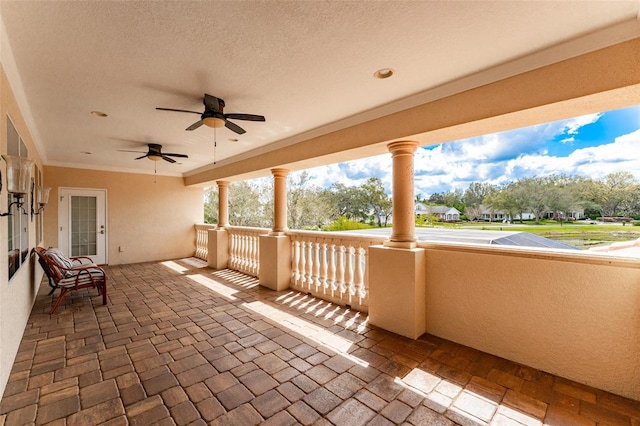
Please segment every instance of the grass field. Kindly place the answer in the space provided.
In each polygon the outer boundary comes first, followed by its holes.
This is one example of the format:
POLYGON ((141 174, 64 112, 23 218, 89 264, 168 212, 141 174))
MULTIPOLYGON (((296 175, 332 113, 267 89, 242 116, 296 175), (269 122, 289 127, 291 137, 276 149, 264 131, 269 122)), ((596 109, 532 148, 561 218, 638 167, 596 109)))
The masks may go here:
POLYGON ((633 226, 629 224, 623 225, 619 223, 601 223, 593 224, 583 221, 558 223, 554 221, 544 221, 539 224, 532 222, 526 222, 522 225, 518 223, 510 224, 481 222, 477 223, 468 223, 449 225, 444 225, 448 227, 466 229, 500 230, 518 232, 527 232, 582 248, 587 248, 602 245, 610 244, 614 242, 627 241, 640 238, 640 226, 633 226))

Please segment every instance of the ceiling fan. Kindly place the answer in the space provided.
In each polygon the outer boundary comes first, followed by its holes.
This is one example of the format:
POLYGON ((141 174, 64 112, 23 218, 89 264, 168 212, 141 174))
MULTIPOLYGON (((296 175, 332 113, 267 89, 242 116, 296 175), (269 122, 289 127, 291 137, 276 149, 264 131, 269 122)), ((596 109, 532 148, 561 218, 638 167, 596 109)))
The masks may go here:
MULTIPOLYGON (((170 153, 161 153, 162 145, 153 143, 148 143, 148 152, 145 153, 145 155, 135 158, 136 161, 143 158, 147 158, 153 161, 157 161, 164 160, 171 163, 176 163, 176 160, 170 157, 184 158, 188 158, 188 156, 184 154, 170 153)), ((143 153, 145 152, 141 151, 119 150, 117 151, 124 152, 128 152, 143 153)))
POLYGON ((196 129, 204 124, 209 127, 218 128, 224 126, 238 134, 243 134, 247 131, 229 120, 261 121, 262 122, 266 121, 264 116, 251 114, 233 113, 226 114, 223 112, 225 105, 224 100, 205 93, 203 100, 205 109, 202 113, 194 111, 178 109, 156 107, 157 110, 181 112, 192 113, 201 115, 201 119, 189 126, 184 130, 191 131, 196 129))

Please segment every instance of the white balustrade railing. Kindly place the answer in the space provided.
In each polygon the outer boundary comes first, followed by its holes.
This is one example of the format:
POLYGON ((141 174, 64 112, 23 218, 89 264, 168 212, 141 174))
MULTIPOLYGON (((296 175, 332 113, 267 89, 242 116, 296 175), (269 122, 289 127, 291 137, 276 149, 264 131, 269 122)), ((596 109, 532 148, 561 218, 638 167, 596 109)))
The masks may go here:
POLYGON ((196 248, 195 257, 207 261, 208 259, 208 231, 216 228, 216 225, 208 224, 195 224, 196 234, 196 248))
POLYGON ((381 244, 387 238, 336 233, 297 231, 289 231, 285 234, 291 238, 292 273, 291 280, 291 288, 336 303, 350 306, 354 309, 364 312, 368 311, 368 275, 367 271, 368 247, 372 245, 381 244))
POLYGON ((229 269, 237 270, 246 274, 257 277, 259 273, 259 236, 264 235, 269 233, 271 229, 265 228, 241 227, 231 226, 224 227, 229 234, 229 269))

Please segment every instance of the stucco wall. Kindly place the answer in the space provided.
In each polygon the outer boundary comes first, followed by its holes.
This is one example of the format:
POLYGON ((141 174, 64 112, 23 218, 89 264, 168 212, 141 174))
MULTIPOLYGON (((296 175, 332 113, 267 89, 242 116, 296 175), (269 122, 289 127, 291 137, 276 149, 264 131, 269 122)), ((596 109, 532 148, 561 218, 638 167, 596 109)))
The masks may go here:
MULTIPOLYGON (((0 217, 0 260, 0 294, 0 397, 3 393, 19 346, 24 332, 43 273, 33 258, 23 264, 9 282, 7 257, 8 253, 8 217, 0 217)), ((7 130, 6 117, 9 116, 28 149, 29 157, 35 160, 38 166, 42 171, 42 163, 15 99, 13 92, 2 67, 0 71, 0 153, 5 154, 7 150, 7 130)), ((29 229, 29 248, 36 246, 36 221, 28 221, 29 229)), ((7 209, 7 197, 6 186, 0 193, 0 212, 5 213, 7 209)), ((6 163, 0 159, 0 166, 3 182, 6 182, 6 163)))
POLYGON ((154 176, 141 174, 123 173, 45 166, 45 185, 51 187, 50 202, 46 208, 45 219, 45 246, 58 246, 58 213, 59 187, 78 188, 107 189, 107 226, 108 244, 107 251, 109 264, 132 263, 194 256, 195 250, 195 224, 203 221, 204 213, 203 192, 201 187, 184 187, 184 180, 179 177, 156 176, 154 184, 154 176), (120 252, 118 247, 123 247, 124 251, 120 252))
POLYGON ((530 366, 640 401, 640 264, 637 260, 584 262, 582 257, 538 255, 497 249, 453 249, 427 247, 426 276, 426 324, 429 333, 530 366))

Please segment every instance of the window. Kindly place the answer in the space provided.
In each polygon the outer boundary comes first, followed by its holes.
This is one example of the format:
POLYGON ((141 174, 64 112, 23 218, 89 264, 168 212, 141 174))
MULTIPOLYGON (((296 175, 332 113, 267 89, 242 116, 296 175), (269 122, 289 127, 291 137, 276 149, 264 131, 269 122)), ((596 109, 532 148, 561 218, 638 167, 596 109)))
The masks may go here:
MULTIPOLYGON (((26 261, 29 251, 29 214, 26 214, 14 204, 11 208, 8 218, 8 272, 9 280, 15 274, 22 264, 26 261)), ((9 117, 7 115, 7 154, 17 156, 28 157, 28 151, 24 142, 20 137, 9 117)), ((9 205, 17 199, 11 194, 7 193, 7 203, 9 205)), ((24 199, 24 207, 28 212, 29 199, 24 199)))

